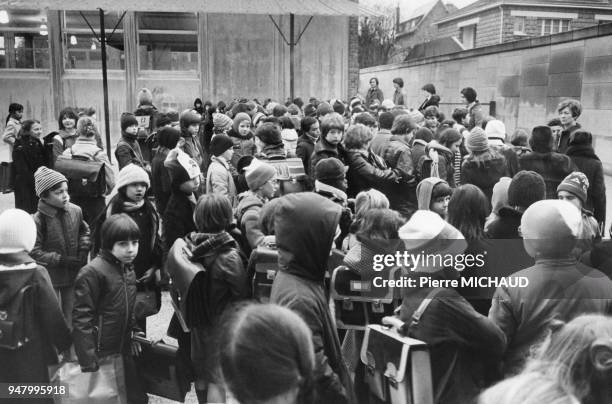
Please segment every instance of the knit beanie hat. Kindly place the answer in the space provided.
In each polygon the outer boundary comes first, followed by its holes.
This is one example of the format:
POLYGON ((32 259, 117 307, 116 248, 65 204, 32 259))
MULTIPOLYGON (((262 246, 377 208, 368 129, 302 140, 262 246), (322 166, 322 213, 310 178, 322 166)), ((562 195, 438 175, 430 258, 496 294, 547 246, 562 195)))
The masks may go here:
POLYGON ((245 178, 248 186, 251 191, 255 191, 262 187, 267 182, 272 179, 276 176, 276 172, 275 168, 271 165, 267 163, 262 162, 259 160, 255 159, 249 166, 245 168, 245 178))
POLYGON ((483 152, 487 150, 489 146, 487 136, 482 128, 478 127, 474 127, 470 132, 466 140, 466 145, 467 149, 471 152, 483 152))
POLYGON ((213 136, 211 140, 209 148, 211 153, 216 157, 220 156, 222 154, 226 151, 234 146, 232 139, 228 136, 224 134, 218 134, 213 136))
POLYGON ((262 119, 266 117, 266 114, 262 112, 259 112, 255 113, 252 120, 253 126, 257 126, 258 122, 262 119))
POLYGON ((150 186, 150 181, 148 173, 141 167, 135 164, 131 163, 122 168, 119 172, 115 186, 115 189, 118 190, 128 185, 132 184, 141 183, 145 183, 148 189, 150 186))
POLYGON ((267 145, 278 145, 282 143, 282 138, 281 133, 277 127, 277 126, 271 123, 265 123, 256 129, 255 136, 257 137, 264 143, 267 145))
POLYGON ((421 126, 423 124, 424 120, 424 116, 420 111, 413 109, 409 111, 409 114, 417 125, 421 126))
POLYGON ((295 104, 290 104, 287 108, 289 113, 293 116, 295 115, 296 116, 300 114, 300 110, 298 106, 295 104))
POLYGON ((37 233, 36 225, 32 217, 23 210, 10 208, 0 214, 0 254, 10 254, 24 251, 29 252, 33 249, 36 241, 37 233))
POLYGON ((346 108, 344 104, 344 103, 339 100, 335 100, 335 101, 332 106, 334 112, 341 114, 339 115, 344 115, 346 108))
POLYGON ((557 188, 557 193, 560 191, 566 191, 571 193, 575 195, 582 201, 583 205, 586 203, 587 198, 587 194, 589 186, 589 181, 585 174, 581 172, 572 172, 561 182, 557 188))
POLYGON ((157 119, 156 122, 156 127, 160 128, 170 124, 173 122, 172 121, 168 116, 167 114, 160 114, 157 119))
POLYGON ((138 126, 138 121, 134 115, 130 113, 123 113, 120 118, 121 130, 124 131, 129 127, 134 125, 138 126))
POLYGON ((222 114, 217 112, 213 114, 213 129, 216 131, 220 132, 222 131, 231 129, 232 125, 232 118, 224 114, 222 114))
POLYGON ((316 113, 318 117, 320 117, 324 116, 329 113, 334 112, 334 111, 330 104, 326 102, 321 102, 316 109, 316 113))
POLYGON ((200 124, 201 122, 201 116, 194 111, 192 110, 187 110, 180 115, 180 120, 179 118, 181 128, 188 128, 190 125, 195 124, 200 124))
POLYGON ((551 128, 547 126, 537 126, 533 128, 531 137, 529 141, 531 147, 534 152, 539 152, 544 153, 552 151, 552 146, 553 138, 551 128))
POLYGON ((516 206, 526 208, 533 204, 535 202, 545 199, 546 193, 546 186, 543 177, 536 172, 523 170, 517 173, 513 178, 508 188, 508 204, 511 206, 516 206))
POLYGON ((137 95, 137 100, 138 98, 139 105, 152 105, 153 101, 153 96, 150 90, 146 88, 141 88, 143 89, 140 89, 137 95))
POLYGON ((286 113, 287 115, 288 109, 284 105, 278 104, 274 106, 274 107, 272 110, 272 116, 279 117, 285 116, 286 113))
MULTIPOLYGON (((460 231, 448 223, 437 214, 428 210, 417 210, 412 216, 409 221, 398 230, 399 237, 403 242, 406 250, 419 254, 436 254, 443 257, 448 254, 453 255, 462 254, 467 247, 467 243, 460 231)), ((425 272, 432 273, 443 269, 440 265, 442 260, 435 260, 432 262, 421 262, 418 267, 411 269, 418 272, 425 272)))
POLYGON ((39 197, 45 191, 52 188, 56 185, 62 182, 67 182, 66 177, 62 174, 54 170, 50 169, 45 166, 40 166, 37 170, 34 175, 36 196, 39 197))
POLYGON ((273 102, 273 101, 267 104, 265 108, 265 112, 269 115, 272 115, 273 111, 274 108, 278 105, 280 105, 276 102, 273 102))
POLYGON ((486 125, 485 132, 488 139, 500 139, 505 141, 506 135, 506 129, 505 125, 502 121, 498 120, 490 120, 486 125))
POLYGON ((168 149, 174 149, 176 146, 180 138, 180 132, 178 129, 171 127, 163 127, 157 133, 159 145, 168 149))
POLYGON ((316 180, 340 180, 344 178, 348 169, 340 160, 336 158, 331 157, 322 159, 315 164, 315 171, 314 176, 316 180))
POLYGON ((353 108, 354 108, 359 105, 362 105, 362 102, 360 98, 356 97, 355 97, 351 99, 349 106, 349 110, 351 110, 352 112, 353 108))
POLYGON ((551 258, 571 254, 582 227, 582 219, 580 210, 568 202, 560 200, 542 200, 534 203, 523 213, 521 220, 521 231, 526 251, 531 257, 551 258))
POLYGON ((250 125, 251 123, 251 119, 250 115, 244 112, 239 112, 234 116, 233 123, 233 128, 236 133, 238 133, 238 128, 241 122, 246 121, 248 121, 250 125))

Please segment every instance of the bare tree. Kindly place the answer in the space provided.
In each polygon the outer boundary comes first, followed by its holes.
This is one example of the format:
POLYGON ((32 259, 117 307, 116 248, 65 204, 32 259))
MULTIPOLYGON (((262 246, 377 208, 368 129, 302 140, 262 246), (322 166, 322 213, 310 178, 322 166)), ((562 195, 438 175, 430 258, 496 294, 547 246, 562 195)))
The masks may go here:
POLYGON ((377 5, 373 8, 385 16, 381 17, 361 17, 359 21, 359 66, 362 68, 384 64, 388 63, 395 50, 394 44, 396 31, 396 12, 394 8, 377 5))

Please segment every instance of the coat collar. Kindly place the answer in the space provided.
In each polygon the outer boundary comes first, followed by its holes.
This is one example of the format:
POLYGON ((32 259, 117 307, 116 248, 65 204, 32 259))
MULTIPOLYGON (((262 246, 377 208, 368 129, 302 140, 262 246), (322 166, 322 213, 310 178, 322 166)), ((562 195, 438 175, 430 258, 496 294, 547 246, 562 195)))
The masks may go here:
POLYGON ((222 165, 228 170, 229 170, 229 165, 227 161, 221 156, 212 156, 211 159, 211 161, 215 161, 222 165))
POLYGON ((315 188, 316 192, 323 192, 331 194, 333 196, 338 199, 341 199, 343 203, 347 202, 348 197, 346 193, 339 189, 329 185, 316 180, 315 183, 315 188))
POLYGON ((54 217, 58 214, 60 209, 57 208, 50 205, 46 203, 41 199, 38 203, 38 211, 39 211, 43 214, 49 217, 54 217))

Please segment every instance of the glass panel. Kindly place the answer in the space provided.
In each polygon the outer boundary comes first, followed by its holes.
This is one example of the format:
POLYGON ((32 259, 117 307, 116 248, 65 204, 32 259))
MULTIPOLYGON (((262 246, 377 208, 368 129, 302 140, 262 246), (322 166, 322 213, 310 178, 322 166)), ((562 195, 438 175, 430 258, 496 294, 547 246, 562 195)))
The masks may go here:
POLYGON ((198 65, 197 15, 190 13, 142 13, 138 15, 139 31, 139 62, 140 70, 197 71, 198 65))
MULTIPOLYGON (((87 21, 92 26, 99 36, 99 13, 95 11, 82 12, 83 17, 79 11, 64 11, 64 18, 63 46, 64 52, 64 63, 66 69, 101 69, 102 65, 101 54, 101 45, 89 28, 87 21)), ((117 25, 123 13, 111 12, 106 12, 104 24, 107 37, 107 69, 112 70, 125 70, 124 42, 123 33, 123 21, 117 25), (113 35, 110 33, 117 27, 113 35)))
POLYGON ((46 12, 37 10, 7 10, 8 22, 0 25, 0 28, 7 28, 11 30, 10 32, 0 32, 0 68, 39 69, 49 69, 49 57, 48 32, 46 12))

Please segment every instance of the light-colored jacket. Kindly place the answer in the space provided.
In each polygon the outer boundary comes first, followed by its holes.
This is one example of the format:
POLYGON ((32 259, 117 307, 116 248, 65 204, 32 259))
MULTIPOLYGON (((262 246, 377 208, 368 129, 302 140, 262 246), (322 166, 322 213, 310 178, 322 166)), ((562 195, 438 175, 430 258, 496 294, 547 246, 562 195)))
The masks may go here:
POLYGON ((90 138, 78 137, 75 143, 61 154, 66 157, 73 155, 85 156, 94 161, 102 162, 105 166, 106 194, 108 195, 114 187, 115 183, 115 174, 112 166, 107 156, 103 150, 97 146, 95 137, 90 138))
POLYGON ((12 157, 14 144, 21 129, 21 122, 16 119, 11 117, 7 123, 3 135, 2 140, 9 145, 9 154, 8 161, 10 162, 12 161, 12 157))
POLYGON ((212 156, 211 163, 208 168, 206 182, 206 194, 213 193, 227 196, 230 201, 233 208, 235 208, 237 204, 237 192, 233 177, 232 176, 228 162, 224 158, 212 156))

